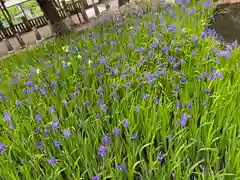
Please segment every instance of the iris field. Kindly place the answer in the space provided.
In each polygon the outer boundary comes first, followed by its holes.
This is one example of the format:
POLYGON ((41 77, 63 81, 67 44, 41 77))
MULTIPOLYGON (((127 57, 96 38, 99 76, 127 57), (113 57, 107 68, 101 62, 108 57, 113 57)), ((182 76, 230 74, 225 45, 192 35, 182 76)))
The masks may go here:
POLYGON ((178 0, 176 4, 171 6, 164 10, 154 9, 144 14, 140 11, 121 16, 117 22, 110 21, 103 26, 94 28, 81 35, 72 35, 10 57, 1 62, 0 77, 0 115, 0 179, 7 180, 14 180, 23 179, 30 180, 81 179, 88 180, 113 179, 172 180, 201 179, 205 180, 216 179, 240 179, 240 137, 239 133, 240 117, 240 82, 240 53, 236 42, 229 44, 224 44, 220 42, 221 37, 208 27, 214 9, 208 0, 200 2, 178 0))

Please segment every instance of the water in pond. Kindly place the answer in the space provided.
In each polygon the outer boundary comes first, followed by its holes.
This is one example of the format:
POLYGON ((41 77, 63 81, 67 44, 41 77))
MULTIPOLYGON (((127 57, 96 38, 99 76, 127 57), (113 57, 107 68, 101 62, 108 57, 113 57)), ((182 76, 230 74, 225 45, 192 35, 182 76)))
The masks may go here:
POLYGON ((214 14, 214 18, 211 23, 211 28, 216 30, 218 34, 222 36, 225 42, 232 42, 236 40, 239 42, 240 42, 240 3, 235 3, 233 4, 222 4, 218 5, 214 14))

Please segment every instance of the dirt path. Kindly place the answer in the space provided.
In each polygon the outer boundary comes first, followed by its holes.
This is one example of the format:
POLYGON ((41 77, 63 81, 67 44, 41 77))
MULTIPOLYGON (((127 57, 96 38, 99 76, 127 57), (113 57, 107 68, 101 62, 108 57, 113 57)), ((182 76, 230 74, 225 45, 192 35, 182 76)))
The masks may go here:
POLYGON ((240 1, 240 0, 224 0, 224 3, 239 3, 240 1))

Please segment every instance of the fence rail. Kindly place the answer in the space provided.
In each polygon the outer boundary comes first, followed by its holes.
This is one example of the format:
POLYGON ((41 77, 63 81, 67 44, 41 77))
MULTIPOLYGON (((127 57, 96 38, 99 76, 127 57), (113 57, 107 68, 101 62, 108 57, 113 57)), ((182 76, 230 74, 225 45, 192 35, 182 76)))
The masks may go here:
MULTIPOLYGON (((36 17, 37 18, 27 20, 27 24, 26 22, 22 22, 15 25, 14 26, 14 30, 10 27, 5 28, 1 29, 0 34, 0 38, 1 42, 4 38, 9 38, 14 36, 14 31, 20 33, 20 34, 28 32, 32 30, 32 27, 40 28, 48 24, 46 17, 43 14, 42 16, 36 17), (28 24, 30 25, 27 25, 28 24)), ((83 5, 85 9, 92 7, 92 5, 88 5, 83 2, 78 1, 70 4, 67 4, 67 9, 70 13, 72 15, 76 14, 81 12, 80 8, 82 4, 83 5)), ((63 9, 59 9, 58 12, 61 18, 63 19, 67 17, 66 11, 63 9)))

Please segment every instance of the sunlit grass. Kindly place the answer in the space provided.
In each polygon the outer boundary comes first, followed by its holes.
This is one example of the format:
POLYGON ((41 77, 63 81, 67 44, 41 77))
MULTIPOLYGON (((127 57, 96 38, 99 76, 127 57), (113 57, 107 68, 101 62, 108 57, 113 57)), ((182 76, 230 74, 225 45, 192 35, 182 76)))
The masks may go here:
POLYGON ((153 11, 143 15, 133 12, 126 16, 120 18, 118 23, 110 22, 103 27, 96 28, 83 35, 76 35, 70 38, 60 39, 53 43, 13 56, 3 61, 0 72, 1 82, 0 110, 2 115, 1 121, 0 142, 1 178, 6 179, 142 179, 187 179, 191 178, 202 179, 237 179, 240 173, 239 162, 239 106, 240 74, 238 69, 239 61, 239 51, 235 43, 223 48, 217 38, 214 30, 210 30, 206 26, 213 8, 206 9, 208 4, 201 5, 191 1, 192 4, 175 5, 165 11, 161 10, 153 11))

